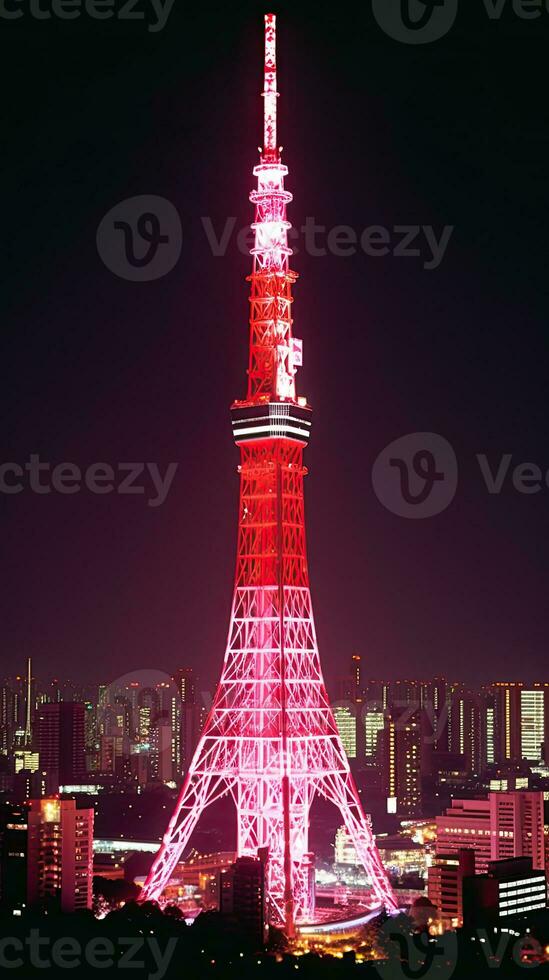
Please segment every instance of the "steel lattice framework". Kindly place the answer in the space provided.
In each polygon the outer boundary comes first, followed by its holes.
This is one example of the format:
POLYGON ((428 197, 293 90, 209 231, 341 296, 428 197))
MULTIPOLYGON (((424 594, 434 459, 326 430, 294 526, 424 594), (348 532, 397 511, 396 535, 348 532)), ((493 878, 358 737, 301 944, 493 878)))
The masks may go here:
POLYGON ((394 911, 396 903, 374 841, 369 819, 365 816, 336 726, 322 676, 311 603, 306 551, 303 484, 303 450, 309 438, 311 411, 304 398, 296 398, 295 375, 302 358, 301 343, 292 337, 292 285, 297 277, 289 268, 287 205, 293 196, 283 187, 287 169, 282 163, 276 135, 276 17, 265 16, 264 146, 255 172, 257 187, 250 196, 255 208, 253 261, 250 302, 250 342, 247 398, 232 407, 233 433, 241 452, 239 525, 235 588, 224 664, 213 704, 168 828, 142 892, 142 900, 160 897, 203 810, 220 796, 230 793, 237 809, 239 855, 267 854, 267 890, 271 920, 293 934, 295 923, 314 921, 314 860, 308 849, 309 810, 315 794, 319 794, 337 806, 371 882, 374 902, 394 911))

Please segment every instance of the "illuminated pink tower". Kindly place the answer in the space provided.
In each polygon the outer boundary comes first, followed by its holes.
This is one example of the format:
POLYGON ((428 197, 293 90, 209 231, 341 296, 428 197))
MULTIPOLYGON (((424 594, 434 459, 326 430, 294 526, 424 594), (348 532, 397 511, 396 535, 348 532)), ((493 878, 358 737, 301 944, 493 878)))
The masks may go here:
POLYGON ((264 146, 254 173, 258 183, 250 197, 255 207, 253 262, 250 302, 250 341, 247 398, 232 405, 233 434, 241 453, 239 521, 235 587, 225 659, 214 701, 175 810, 143 890, 142 899, 159 898, 204 809, 222 795, 231 794, 237 810, 238 855, 267 855, 267 888, 270 921, 282 926, 290 937, 299 923, 314 921, 314 863, 308 844, 309 808, 316 793, 337 806, 372 885, 372 906, 397 907, 350 772, 323 681, 313 619, 306 553, 302 456, 310 435, 311 411, 305 398, 296 396, 295 371, 301 363, 302 346, 292 333, 292 286, 297 277, 289 267, 287 205, 293 198, 283 185, 287 172, 277 145, 276 18, 270 14, 265 16, 264 146))

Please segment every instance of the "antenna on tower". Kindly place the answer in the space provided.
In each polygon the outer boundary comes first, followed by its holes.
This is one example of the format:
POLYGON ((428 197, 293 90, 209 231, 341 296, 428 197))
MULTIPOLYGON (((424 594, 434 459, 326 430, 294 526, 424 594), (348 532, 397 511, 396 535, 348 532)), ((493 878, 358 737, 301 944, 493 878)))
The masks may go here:
POLYGON ((27 657, 26 698, 26 710, 25 733, 25 746, 27 747, 31 745, 32 741, 32 664, 31 657, 27 657))
POLYGON ((276 101, 278 97, 277 86, 276 55, 276 14, 265 14, 265 50, 264 73, 264 90, 263 94, 264 102, 264 154, 270 157, 278 157, 277 138, 277 108, 276 101))

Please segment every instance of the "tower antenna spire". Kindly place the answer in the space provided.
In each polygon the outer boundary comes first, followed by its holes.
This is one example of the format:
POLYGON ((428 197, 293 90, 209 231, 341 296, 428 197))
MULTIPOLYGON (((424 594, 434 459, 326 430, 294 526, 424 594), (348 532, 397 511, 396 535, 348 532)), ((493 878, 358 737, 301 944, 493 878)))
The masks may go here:
POLYGON ((278 159, 277 134, 277 99, 279 94, 277 90, 276 45, 276 15, 269 13, 265 15, 265 48, 264 71, 264 89, 263 93, 264 103, 264 157, 271 159, 278 159))

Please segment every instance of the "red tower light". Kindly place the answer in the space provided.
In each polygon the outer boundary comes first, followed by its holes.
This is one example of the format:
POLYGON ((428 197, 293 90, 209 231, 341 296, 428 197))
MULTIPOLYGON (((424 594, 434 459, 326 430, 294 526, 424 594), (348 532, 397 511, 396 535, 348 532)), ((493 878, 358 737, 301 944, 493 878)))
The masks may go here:
POLYGON ((287 205, 293 197, 283 186, 287 172, 276 144, 276 16, 265 16, 264 145, 254 173, 258 184, 249 197, 255 206, 253 264, 250 299, 250 336, 247 398, 231 407, 234 438, 241 451, 239 526, 235 585, 227 647, 221 676, 212 707, 172 817, 142 892, 142 900, 159 898, 203 810, 222 795, 230 792, 238 814, 238 855, 268 854, 266 878, 270 920, 293 935, 296 923, 314 922, 314 890, 308 841, 309 809, 316 793, 333 803, 339 810, 371 882, 374 903, 395 911, 396 903, 357 792, 324 685, 314 627, 306 553, 303 483, 303 452, 310 435, 311 411, 304 398, 296 397, 295 375, 302 359, 302 346, 292 335, 292 286, 298 276, 289 268, 287 205))

